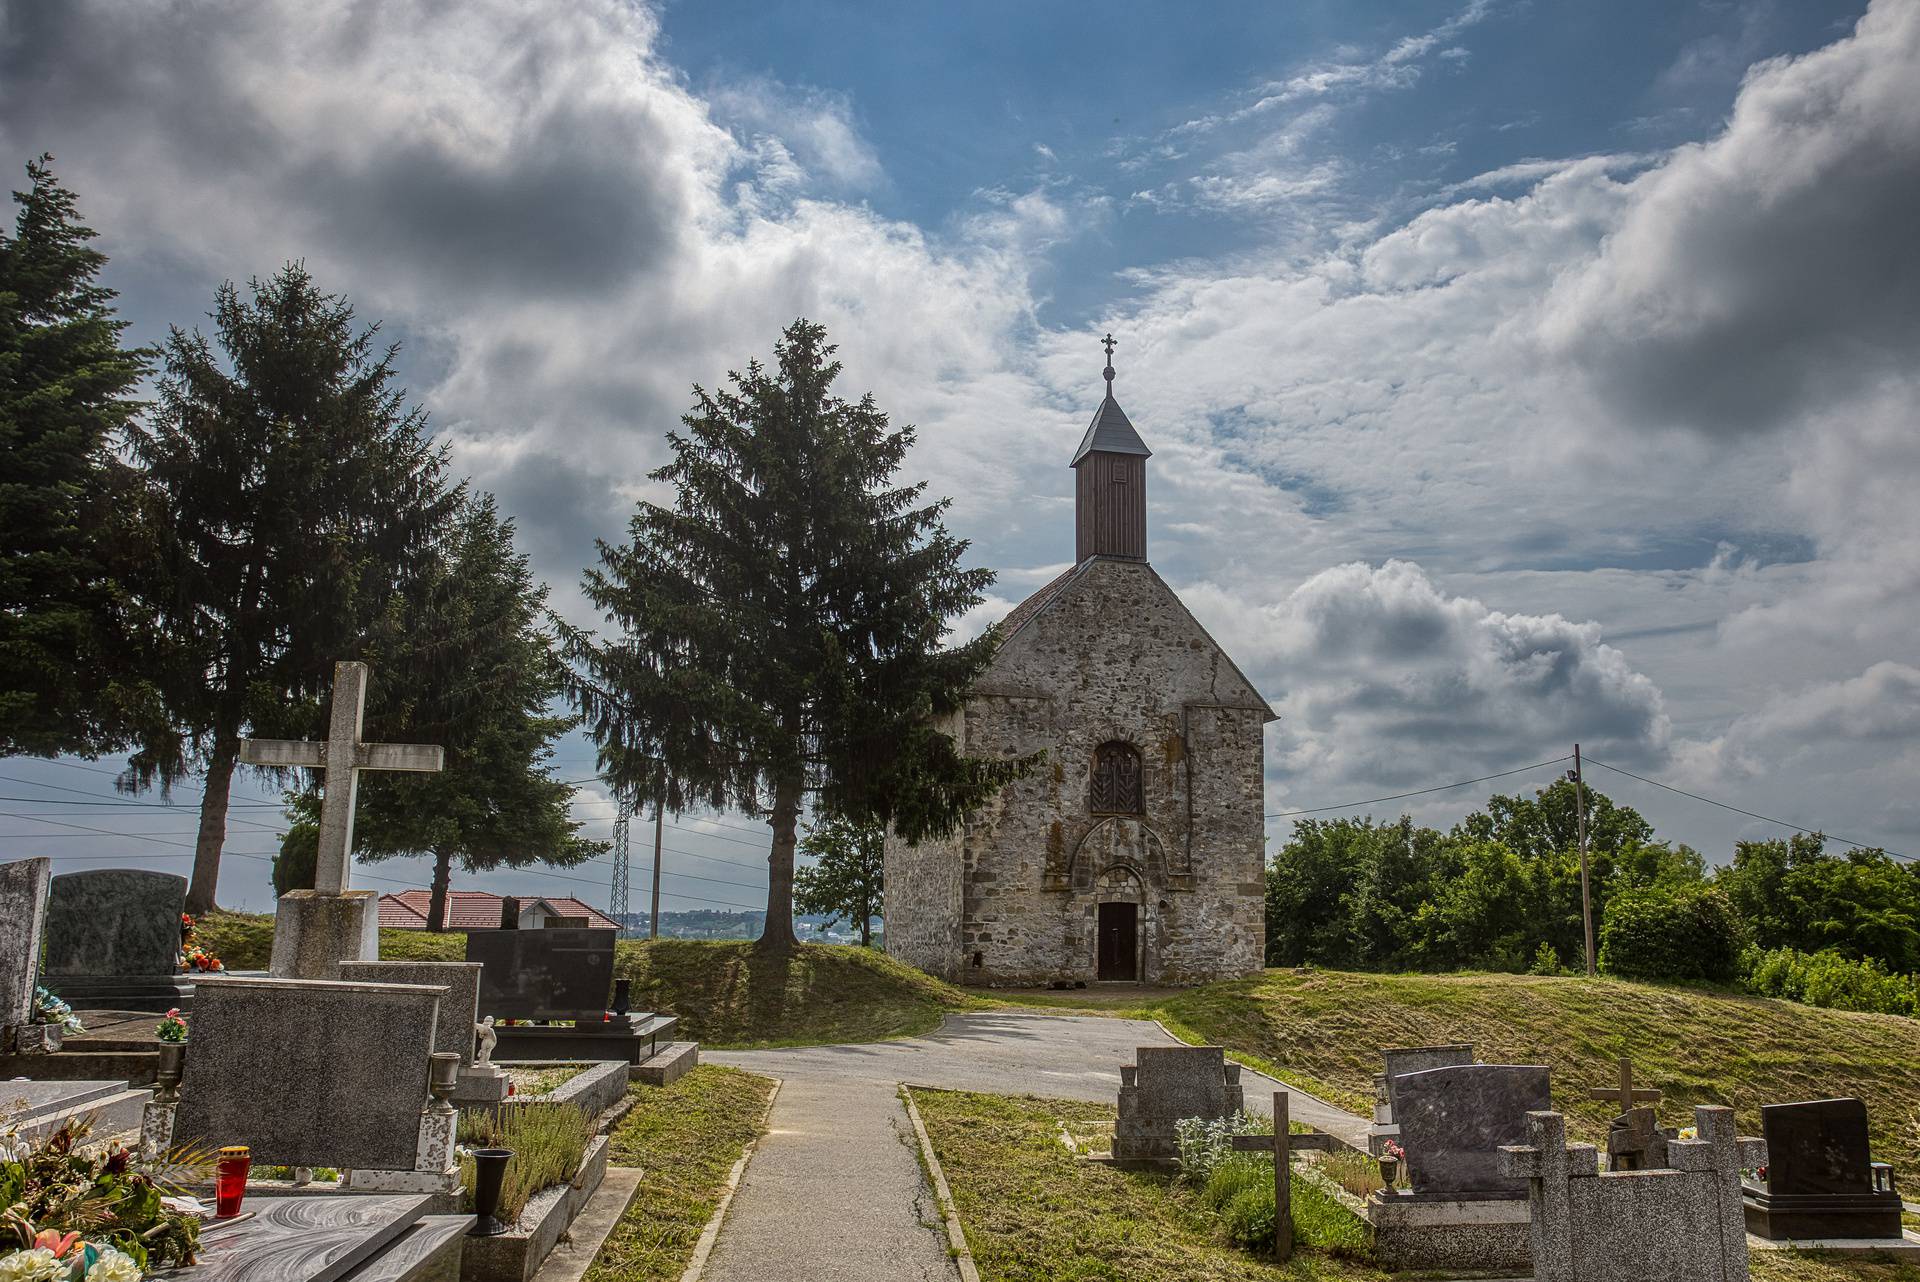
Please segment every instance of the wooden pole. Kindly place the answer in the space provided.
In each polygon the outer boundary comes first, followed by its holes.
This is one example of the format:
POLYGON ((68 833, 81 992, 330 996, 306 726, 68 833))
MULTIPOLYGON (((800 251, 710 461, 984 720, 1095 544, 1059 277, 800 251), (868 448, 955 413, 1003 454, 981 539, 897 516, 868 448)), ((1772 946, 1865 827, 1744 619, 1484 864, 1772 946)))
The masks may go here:
POLYGON ((656 801, 656 807, 651 898, 649 920, 649 939, 657 939, 660 913, 661 879, 661 865, 663 842, 663 798, 656 801))
POLYGON ((1585 972, 1590 977, 1596 974, 1595 946, 1590 888, 1583 775, 1580 744, 1574 744, 1574 763, 1573 778, 1576 785, 1576 809, 1581 881, 1585 950, 1585 972))
POLYGON ((1291 1258, 1293 1243, 1290 1201, 1290 1140, 1289 1097, 1286 1091, 1276 1091, 1273 1096, 1275 1189, 1276 1205, 1275 1232, 1275 1256, 1278 1261, 1284 1262, 1291 1258))

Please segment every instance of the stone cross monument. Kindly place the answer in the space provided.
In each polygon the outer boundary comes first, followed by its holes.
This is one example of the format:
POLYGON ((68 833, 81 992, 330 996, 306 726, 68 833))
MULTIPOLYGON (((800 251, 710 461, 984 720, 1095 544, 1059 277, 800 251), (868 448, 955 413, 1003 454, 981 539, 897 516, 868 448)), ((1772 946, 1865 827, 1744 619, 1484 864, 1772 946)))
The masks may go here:
POLYGON ((309 979, 340 979, 340 962, 378 958, 377 895, 348 889, 358 772, 365 770, 437 772, 443 768, 443 748, 429 745, 366 743, 361 740, 368 668, 363 662, 336 663, 328 737, 325 742, 249 739, 242 742, 238 759, 247 764, 272 768, 306 767, 324 769, 323 798, 313 891, 293 890, 278 900, 271 968, 276 977, 309 979))

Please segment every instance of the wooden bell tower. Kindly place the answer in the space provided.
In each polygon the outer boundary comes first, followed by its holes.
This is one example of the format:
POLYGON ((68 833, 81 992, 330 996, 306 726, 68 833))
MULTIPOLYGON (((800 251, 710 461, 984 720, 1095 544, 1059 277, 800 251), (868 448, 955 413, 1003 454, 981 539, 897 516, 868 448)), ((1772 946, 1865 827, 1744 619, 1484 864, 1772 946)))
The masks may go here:
POLYGON ((1107 353, 1105 397, 1088 428, 1070 466, 1076 471, 1076 562, 1083 562, 1094 555, 1146 560, 1146 460, 1151 454, 1113 396, 1114 369, 1111 363, 1114 341, 1109 333, 1103 343, 1107 353))

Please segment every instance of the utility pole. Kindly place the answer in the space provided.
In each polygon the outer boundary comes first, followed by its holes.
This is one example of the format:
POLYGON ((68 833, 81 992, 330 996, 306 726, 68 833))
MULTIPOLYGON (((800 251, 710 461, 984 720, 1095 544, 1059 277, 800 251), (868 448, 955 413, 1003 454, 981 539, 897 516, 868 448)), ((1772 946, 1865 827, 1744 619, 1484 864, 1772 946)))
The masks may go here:
POLYGON ((663 844, 664 778, 656 795, 654 843, 649 939, 657 939, 660 913, 661 881, 661 867, 663 844))
POLYGON ((1596 974, 1595 949, 1589 871, 1583 775, 1580 744, 1574 744, 1574 768, 1567 773, 1576 785, 1576 802, 1577 836, 1579 852, 1585 949, 1585 972, 1590 977, 1596 974))

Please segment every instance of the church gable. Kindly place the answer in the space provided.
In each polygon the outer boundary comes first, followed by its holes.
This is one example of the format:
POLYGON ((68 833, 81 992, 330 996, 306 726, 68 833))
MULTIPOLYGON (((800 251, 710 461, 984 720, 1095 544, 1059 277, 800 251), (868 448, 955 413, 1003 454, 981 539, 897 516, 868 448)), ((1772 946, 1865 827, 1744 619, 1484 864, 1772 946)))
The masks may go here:
POLYGON ((976 687, 983 693, 1065 693, 1100 672, 1119 677, 1130 669, 1153 672, 1155 693, 1165 706, 1208 705, 1258 710, 1269 721, 1275 716, 1270 706, 1159 575, 1146 562, 1091 558, 1047 584, 1008 616, 999 651, 976 687))

